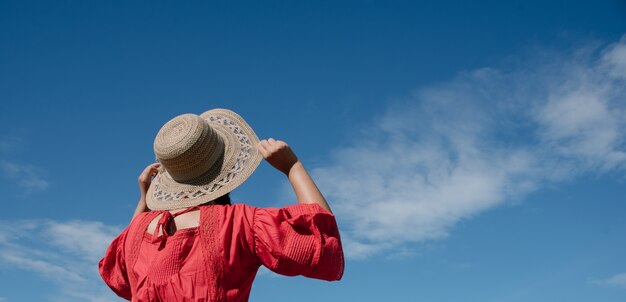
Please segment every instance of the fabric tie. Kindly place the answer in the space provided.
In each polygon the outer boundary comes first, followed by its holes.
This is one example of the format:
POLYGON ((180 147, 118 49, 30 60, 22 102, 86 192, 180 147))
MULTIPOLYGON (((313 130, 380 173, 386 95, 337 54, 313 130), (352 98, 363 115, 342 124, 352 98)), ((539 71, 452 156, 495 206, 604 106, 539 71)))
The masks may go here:
POLYGON ((194 206, 181 211, 177 212, 173 214, 167 210, 163 211, 160 219, 159 220, 151 237, 151 242, 156 242, 160 239, 161 241, 159 245, 158 250, 162 250, 166 243, 167 239, 170 235, 169 232, 171 229, 171 224, 175 217, 188 212, 198 209, 198 207, 194 206), (161 232, 161 236, 159 236, 159 229, 161 232))

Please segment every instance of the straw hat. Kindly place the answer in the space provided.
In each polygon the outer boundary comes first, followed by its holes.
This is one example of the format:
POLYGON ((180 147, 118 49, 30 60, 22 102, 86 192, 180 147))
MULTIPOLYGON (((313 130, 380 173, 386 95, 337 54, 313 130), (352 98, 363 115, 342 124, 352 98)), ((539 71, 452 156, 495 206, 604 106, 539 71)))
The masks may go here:
POLYGON ((154 142, 154 149, 157 160, 161 163, 161 168, 149 187, 146 199, 148 207, 153 210, 167 210, 183 208, 206 203, 230 192, 240 185, 252 174, 259 164, 262 157, 257 148, 259 139, 251 128, 239 115, 232 111, 224 109, 213 109, 200 115, 190 114, 185 114, 175 117, 164 125, 159 131, 154 142))

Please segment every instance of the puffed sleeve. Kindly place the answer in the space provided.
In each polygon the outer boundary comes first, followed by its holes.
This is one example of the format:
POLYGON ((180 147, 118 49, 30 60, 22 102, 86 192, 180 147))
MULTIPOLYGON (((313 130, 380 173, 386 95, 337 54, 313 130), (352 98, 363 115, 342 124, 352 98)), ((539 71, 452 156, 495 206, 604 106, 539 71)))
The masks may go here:
POLYGON ((130 301, 132 296, 125 264, 124 245, 128 229, 127 227, 119 236, 115 238, 107 249, 104 256, 99 263, 99 273, 106 284, 119 296, 130 301))
POLYGON ((255 252, 261 263, 274 272, 288 276, 301 275, 308 277, 331 281, 341 279, 344 268, 344 259, 340 237, 334 215, 316 204, 299 204, 278 209, 274 208, 256 208, 254 215, 253 224, 255 252))

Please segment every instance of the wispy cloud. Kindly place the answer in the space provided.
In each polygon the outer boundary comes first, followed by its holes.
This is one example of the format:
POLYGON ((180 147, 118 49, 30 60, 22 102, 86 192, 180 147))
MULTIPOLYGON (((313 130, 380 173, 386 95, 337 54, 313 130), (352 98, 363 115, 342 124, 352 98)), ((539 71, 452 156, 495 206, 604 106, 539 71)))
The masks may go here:
POLYGON ((26 149, 24 140, 15 136, 0 136, 0 175, 10 180, 19 190, 19 195, 25 195, 46 190, 50 185, 50 181, 44 176, 47 174, 45 170, 30 164, 21 162, 14 159, 17 155, 23 153, 26 149))
POLYGON ((10 154, 11 153, 16 153, 24 150, 26 145, 24 140, 21 138, 17 136, 7 135, 0 135, 0 153, 10 154))
POLYGON ((513 199, 519 199, 545 185, 570 180, 584 173, 601 173, 623 170, 626 166, 626 37, 618 42, 600 49, 584 47, 567 54, 552 55, 508 71, 486 68, 463 73, 451 81, 421 88, 405 100, 398 100, 387 108, 347 145, 334 150, 331 164, 314 169, 313 174, 332 204, 343 226, 347 254, 352 257, 366 257, 387 249, 404 250, 405 244, 447 237, 455 224, 513 199))
POLYGON ((12 265, 21 269, 29 270, 37 273, 47 278, 52 279, 59 278, 69 282, 78 282, 82 283, 86 280, 78 273, 68 270, 68 269, 45 260, 35 259, 26 254, 26 253, 14 250, 3 250, 3 252, 0 256, 0 260, 6 263, 12 264, 12 265))
POLYGON ((626 273, 620 273, 609 278, 600 280, 594 280, 590 281, 591 284, 603 286, 613 286, 617 287, 626 288, 626 273))
POLYGON ((114 235, 121 231, 118 227, 109 226, 97 221, 85 221, 76 220, 63 222, 50 221, 46 223, 46 229, 44 232, 50 239, 51 244, 62 249, 66 252, 75 254, 83 258, 88 261, 98 261, 102 256, 104 251, 110 243, 114 235))
POLYGON ((14 180, 19 187, 21 188, 23 193, 26 194, 46 190, 50 184, 43 176, 44 170, 28 164, 22 164, 12 161, 4 160, 0 162, 0 167, 5 177, 14 180))
POLYGON ((92 221, 69 221, 65 222, 45 220, 31 220, 7 222, 0 224, 0 262, 12 268, 29 271, 58 285, 58 291, 48 298, 54 301, 112 301, 116 300, 114 295, 100 279, 97 269, 97 262, 111 241, 119 232, 121 228, 104 225, 100 222, 92 221))

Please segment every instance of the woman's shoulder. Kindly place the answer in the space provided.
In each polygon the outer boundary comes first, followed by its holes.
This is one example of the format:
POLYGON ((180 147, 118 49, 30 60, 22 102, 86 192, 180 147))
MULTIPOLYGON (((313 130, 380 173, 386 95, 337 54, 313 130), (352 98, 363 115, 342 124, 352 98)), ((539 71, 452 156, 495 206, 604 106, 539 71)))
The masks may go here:
POLYGON ((207 223, 217 223, 221 224, 242 223, 251 224, 260 219, 281 220, 304 216, 329 216, 334 218, 334 215, 317 204, 298 204, 288 205, 281 207, 262 207, 241 203, 229 205, 218 205, 202 206, 201 208, 204 212, 201 216, 203 221, 207 223))
POLYGON ((334 215, 317 204, 295 204, 282 206, 272 207, 265 207, 249 205, 250 204, 238 203, 240 204, 235 204, 223 206, 223 211, 228 212, 240 213, 249 214, 276 214, 283 212, 291 213, 293 215, 304 214, 302 215, 313 214, 328 214, 332 216, 334 215))
POLYGON ((302 203, 294 204, 279 206, 266 206, 268 207, 260 206, 255 206, 243 203, 239 203, 237 204, 233 204, 224 207, 230 207, 235 210, 242 210, 246 211, 253 210, 275 210, 288 209, 286 210, 293 209, 306 211, 311 212, 327 211, 318 204, 314 203, 306 204, 302 203))
POLYGON ((222 205, 212 205, 200 206, 200 209, 206 212, 214 212, 226 214, 226 215, 238 213, 253 212, 260 208, 258 207, 241 203, 236 204, 222 205))

